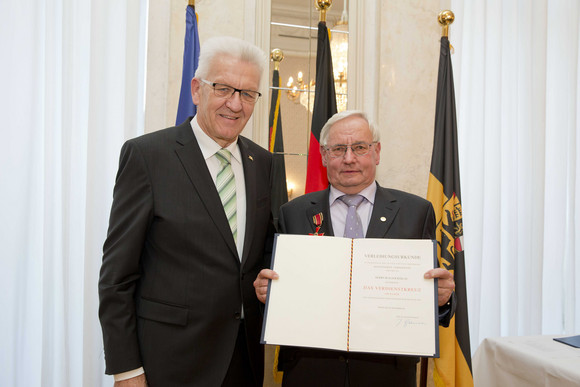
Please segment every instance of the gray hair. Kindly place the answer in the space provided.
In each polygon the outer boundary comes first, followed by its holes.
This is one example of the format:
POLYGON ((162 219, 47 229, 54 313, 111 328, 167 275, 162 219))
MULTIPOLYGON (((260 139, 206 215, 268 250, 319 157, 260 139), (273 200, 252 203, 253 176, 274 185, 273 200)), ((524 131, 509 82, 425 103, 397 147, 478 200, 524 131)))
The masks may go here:
POLYGON ((378 131, 370 120, 365 112, 358 110, 344 110, 346 111, 339 112, 333 115, 325 124, 321 130, 320 137, 320 146, 327 146, 327 142, 330 130, 333 125, 339 121, 346 118, 353 116, 359 117, 363 119, 368 123, 372 136, 374 142, 380 142, 380 135, 378 131))
POLYGON ((213 37, 206 40, 200 49, 200 54, 198 66, 194 77, 200 79, 208 76, 216 58, 222 55, 232 57, 241 61, 255 65, 261 75, 264 71, 265 65, 267 61, 267 57, 261 49, 254 45, 246 41, 237 38, 225 36, 213 37))

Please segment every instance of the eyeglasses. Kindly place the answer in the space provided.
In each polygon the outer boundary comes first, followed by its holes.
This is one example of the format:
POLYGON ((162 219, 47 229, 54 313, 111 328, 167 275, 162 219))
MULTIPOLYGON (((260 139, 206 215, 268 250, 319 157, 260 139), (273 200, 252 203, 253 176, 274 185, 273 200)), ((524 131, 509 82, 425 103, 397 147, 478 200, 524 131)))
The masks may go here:
POLYGON ((359 142, 349 145, 343 144, 339 144, 332 146, 323 148, 327 151, 331 158, 335 158, 344 157, 349 147, 353 153, 358 156, 363 156, 369 153, 371 147, 377 142, 370 143, 363 142, 359 142))
POLYGON ((261 93, 257 91, 249 90, 238 89, 228 85, 219 83, 211 82, 205 79, 201 79, 202 82, 212 87, 216 96, 220 98, 228 99, 232 97, 235 92, 239 92, 240 98, 243 102, 254 104, 261 95, 261 93))

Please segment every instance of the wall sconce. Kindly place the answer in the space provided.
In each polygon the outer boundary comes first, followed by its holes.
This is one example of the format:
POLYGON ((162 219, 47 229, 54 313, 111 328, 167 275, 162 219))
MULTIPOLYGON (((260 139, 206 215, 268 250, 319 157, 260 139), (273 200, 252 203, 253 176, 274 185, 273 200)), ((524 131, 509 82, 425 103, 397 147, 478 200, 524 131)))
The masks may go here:
POLYGON ((287 186, 287 190, 288 198, 290 198, 292 196, 294 188, 295 188, 295 184, 292 182, 287 180, 286 182, 287 186))
POLYGON ((308 88, 304 84, 303 77, 303 73, 298 71, 296 82, 292 76, 289 77, 287 85, 287 88, 292 90, 287 90, 287 95, 290 100, 298 104, 299 100, 300 94, 308 88))
POLYGON ((314 99, 315 81, 311 80, 309 84, 304 82, 303 74, 300 70, 295 81, 293 77, 289 77, 287 85, 287 88, 292 90, 287 90, 287 95, 290 100, 296 103, 300 103, 301 104, 312 112, 314 99))

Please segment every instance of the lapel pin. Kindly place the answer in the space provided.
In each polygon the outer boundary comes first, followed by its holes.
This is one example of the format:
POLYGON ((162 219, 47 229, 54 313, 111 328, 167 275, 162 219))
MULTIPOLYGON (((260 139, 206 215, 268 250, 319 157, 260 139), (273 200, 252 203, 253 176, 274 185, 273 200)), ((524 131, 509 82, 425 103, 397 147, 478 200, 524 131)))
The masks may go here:
POLYGON ((386 222, 386 217, 381 217, 380 220, 382 222, 386 222))
POLYGON ((250 155, 247 157, 252 161, 253 161, 253 157, 250 155))

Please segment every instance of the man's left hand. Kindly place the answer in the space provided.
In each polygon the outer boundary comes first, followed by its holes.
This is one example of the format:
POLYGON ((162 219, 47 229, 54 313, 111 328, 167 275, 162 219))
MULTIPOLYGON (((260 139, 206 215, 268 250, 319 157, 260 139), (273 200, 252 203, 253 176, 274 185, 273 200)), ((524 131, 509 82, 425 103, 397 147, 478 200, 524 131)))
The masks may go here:
POLYGON ((445 305, 449 300, 455 288, 455 283, 453 278, 453 274, 445 269, 441 268, 432 269, 425 273, 424 278, 428 279, 437 278, 438 280, 438 305, 441 306, 445 305))
POLYGON ((269 280, 275 280, 279 278, 278 274, 274 271, 269 269, 262 269, 259 273, 256 279, 253 284, 254 285, 257 298, 263 303, 266 302, 268 286, 269 280))

